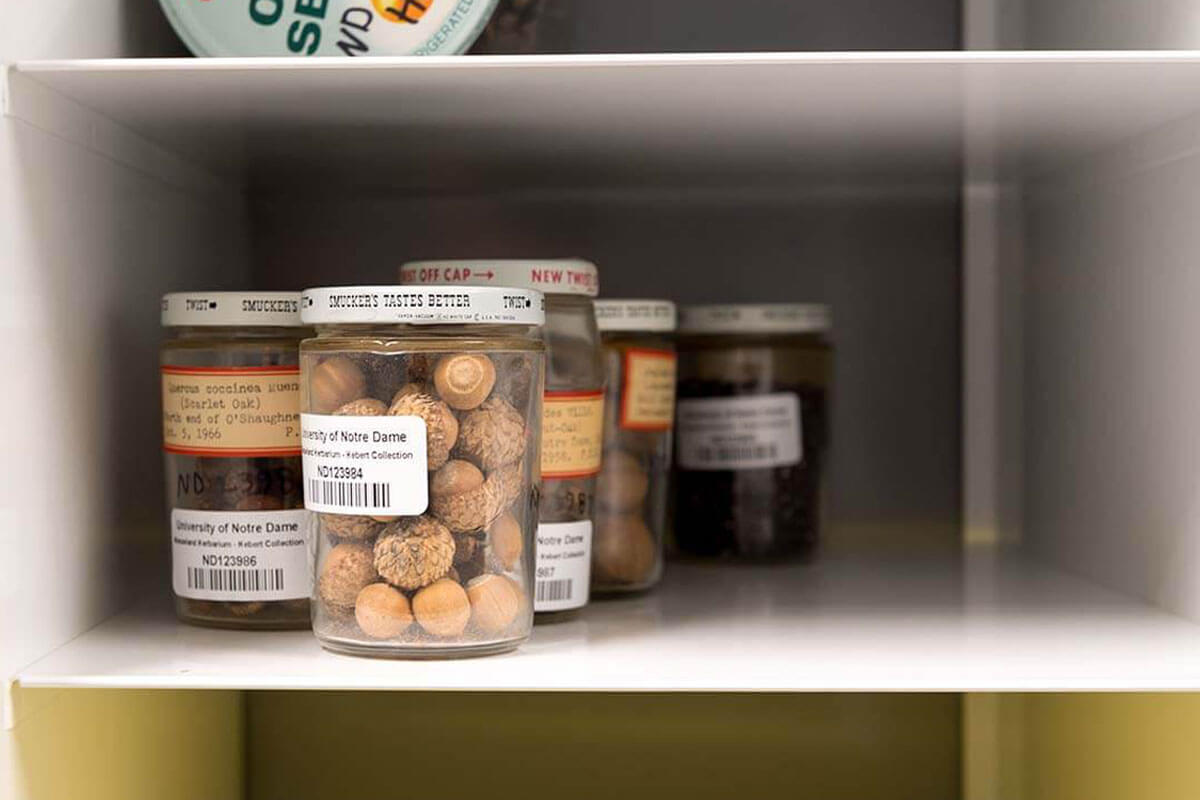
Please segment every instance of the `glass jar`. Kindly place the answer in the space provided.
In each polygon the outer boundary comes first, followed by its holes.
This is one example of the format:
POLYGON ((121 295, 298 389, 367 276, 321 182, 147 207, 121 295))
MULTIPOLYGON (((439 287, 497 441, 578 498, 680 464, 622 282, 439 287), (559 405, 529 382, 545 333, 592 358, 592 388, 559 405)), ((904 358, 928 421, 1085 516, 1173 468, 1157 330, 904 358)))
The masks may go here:
POLYGON ((401 268, 401 283, 428 285, 489 285, 516 286, 542 291, 546 298, 546 325, 547 369, 542 431, 541 492, 541 521, 537 534, 535 609, 541 622, 569 617, 589 601, 591 550, 594 526, 594 494, 602 456, 604 376, 592 298, 598 293, 598 271, 594 264, 578 260, 488 260, 480 261, 439 261, 408 263, 401 268))
POLYGON ((172 580, 177 616, 184 621, 222 627, 250 629, 307 628, 311 582, 301 476, 299 413, 300 407, 298 348, 306 332, 301 326, 298 293, 170 293, 162 299, 162 322, 168 333, 160 353, 167 502, 170 513, 172 580))
POLYGON ((312 626, 323 647, 352 654, 409 657, 478 655, 512 650, 528 637, 532 622, 533 542, 537 521, 541 415, 545 348, 541 335, 545 307, 541 293, 522 289, 459 287, 349 287, 306 290, 302 314, 318 333, 301 344, 303 461, 307 508, 315 512, 316 576, 312 626))
POLYGON ((832 350, 825 337, 830 327, 829 309, 815 304, 701 306, 684 309, 680 324, 676 445, 675 540, 680 551, 694 555, 766 558, 811 556, 818 542, 823 465, 828 447, 827 395, 832 367, 832 350))
POLYGON ((592 555, 592 591, 612 593, 645 590, 658 582, 662 573, 664 535, 667 525, 676 381, 676 356, 672 337, 676 322, 676 306, 668 301, 638 300, 596 300, 595 309, 603 347, 607 381, 603 464, 597 487, 597 513, 592 555))

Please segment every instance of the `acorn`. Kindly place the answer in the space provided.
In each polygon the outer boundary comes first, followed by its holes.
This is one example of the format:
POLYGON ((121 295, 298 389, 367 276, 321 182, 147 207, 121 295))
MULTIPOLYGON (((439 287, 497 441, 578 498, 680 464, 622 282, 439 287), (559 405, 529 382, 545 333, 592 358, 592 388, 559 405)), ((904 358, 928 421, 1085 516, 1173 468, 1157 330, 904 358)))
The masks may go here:
POLYGON ((437 391, 441 398, 454 409, 462 411, 476 408, 489 396, 496 382, 496 370, 494 364, 485 354, 457 354, 444 357, 438 362, 434 372, 434 383, 437 391))
POLYGON ((471 605, 466 591, 456 582, 447 578, 442 578, 417 592, 412 601, 412 611, 419 625, 431 635, 443 637, 455 637, 461 635, 465 629, 471 616, 471 605))
POLYGON ((310 407, 313 413, 328 414, 342 406, 364 396, 366 392, 366 380, 361 370, 352 360, 344 356, 338 355, 329 358, 316 365, 313 369, 309 380, 310 396, 310 407))
POLYGON ((433 514, 454 533, 466 533, 487 527, 502 510, 502 486, 499 481, 485 478, 482 472, 470 462, 462 460, 451 460, 435 473, 430 483, 430 508, 433 514))
POLYGON ((393 405, 403 397, 407 395, 420 394, 424 391, 421 385, 417 383, 410 382, 401 386, 392 396, 391 405, 393 405))
POLYGON ((464 416, 461 422, 457 447, 460 455, 471 460, 484 470, 491 470, 518 461, 525 453, 527 441, 524 420, 520 413, 501 397, 492 397, 464 416))
POLYGON ((652 533, 639 515, 601 515, 597 518, 592 545, 592 564, 597 581, 618 584, 638 584, 652 577, 658 559, 658 545, 652 533))
POLYGON ((446 463, 459 436, 459 423, 447 404, 428 394, 417 392, 406 392, 402 389, 397 395, 387 413, 392 416, 417 416, 425 422, 426 430, 427 468, 430 472, 436 470, 446 463))
POLYGON ((445 525, 428 516, 405 518, 386 527, 374 545, 374 567, 383 578, 393 585, 406 590, 413 590, 432 583, 446 575, 453 564, 456 546, 453 537, 445 525))
POLYGON ((399 636, 406 631, 413 621, 413 617, 407 597, 401 592, 385 583, 372 583, 361 590, 356 599, 355 606, 355 618, 360 629, 369 637, 376 639, 387 639, 399 636))
POLYGON ((335 546, 327 554, 318 579, 318 595, 331 610, 344 613, 353 610, 358 593, 367 585, 376 581, 378 577, 373 565, 373 550, 367 545, 355 543, 343 543, 335 546))
POLYGON ((387 412, 387 406, 381 401, 374 398, 359 398, 339 407, 334 411, 334 415, 341 416, 381 416, 387 412))
POLYGON ((488 476, 488 481, 495 483, 499 501, 499 510, 510 508, 522 495, 524 486, 522 478, 521 464, 510 464, 491 472, 488 476))
POLYGON ((523 550, 523 535, 520 524, 515 516, 509 512, 505 512, 498 517, 488 529, 488 541, 491 554, 502 569, 510 572, 519 563, 523 550))
POLYGON ((605 453, 602 471, 598 478, 596 490, 596 499, 600 507, 611 512, 622 513, 636 512, 641 509, 647 495, 649 486, 649 478, 640 461, 635 457, 623 451, 615 450, 605 453))
POLYGON ((347 515, 327 513, 319 513, 318 518, 324 530, 328 536, 341 540, 360 541, 367 541, 374 538, 380 531, 384 525, 373 517, 356 515, 347 515))
POLYGON ((503 576, 494 574, 485 574, 472 579, 465 588, 471 607, 471 623, 482 632, 488 634, 496 634, 509 627, 516 618, 522 607, 522 594, 513 581, 503 576))

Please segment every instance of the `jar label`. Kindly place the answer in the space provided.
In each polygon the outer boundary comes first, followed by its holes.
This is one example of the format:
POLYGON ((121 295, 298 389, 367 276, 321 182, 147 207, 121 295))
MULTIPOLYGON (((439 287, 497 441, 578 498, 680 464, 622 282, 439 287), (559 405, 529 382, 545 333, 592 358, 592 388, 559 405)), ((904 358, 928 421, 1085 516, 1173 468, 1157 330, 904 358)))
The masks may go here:
POLYGON ((310 564, 307 529, 309 513, 303 509, 267 511, 213 511, 172 509, 171 525, 173 589, 176 595, 192 599, 224 601, 269 601, 306 598, 312 593, 313 571, 310 564))
POLYGON ((676 357, 673 352, 647 349, 630 349, 624 352, 624 377, 622 390, 620 423, 622 428, 643 431, 668 431, 673 425, 676 378, 676 357))
POLYGON ((332 416, 301 414, 302 454, 306 509, 327 513, 384 516, 412 516, 424 513, 428 508, 427 432, 424 420, 417 416, 332 416))
POLYGON ((300 455, 299 392, 299 368, 295 366, 245 367, 196 367, 162 366, 163 437, 165 450, 172 453, 213 457, 279 457, 300 455))
POLYGON ((534 609, 539 612, 568 610, 585 606, 588 602, 593 525, 589 519, 581 521, 539 524, 536 537, 536 576, 534 609))
POLYGON ((590 391, 549 391, 544 394, 541 470, 543 479, 561 479, 590 477, 600 473, 602 450, 604 395, 602 390, 590 391))
POLYGON ((699 470, 733 470, 792 466, 802 462, 802 433, 799 395, 786 392, 746 397, 691 399, 679 400, 677 434, 678 438, 677 463, 682 469, 699 470))

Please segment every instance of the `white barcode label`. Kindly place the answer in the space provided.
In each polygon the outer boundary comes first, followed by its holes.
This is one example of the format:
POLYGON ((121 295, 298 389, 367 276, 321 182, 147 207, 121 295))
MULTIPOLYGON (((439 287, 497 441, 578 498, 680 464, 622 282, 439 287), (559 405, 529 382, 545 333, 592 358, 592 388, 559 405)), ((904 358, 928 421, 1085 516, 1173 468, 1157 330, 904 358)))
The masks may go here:
POLYGON ((187 583, 189 589, 224 591, 243 593, 252 593, 282 591, 286 586, 284 570, 279 568, 267 570, 241 569, 224 569, 187 567, 187 583))
POLYGON ((362 417, 301 414, 301 438, 306 507, 315 511, 344 514, 363 514, 381 516, 410 516, 425 513, 428 503, 426 440, 427 432, 423 419, 415 416, 390 416, 362 417))
POLYGON ((582 607, 588 603, 592 532, 592 521, 539 524, 537 532, 535 600, 534 605, 535 611, 559 611, 582 607))
POLYGON ((539 603, 553 603, 572 600, 574 581, 569 579, 558 579, 556 580, 546 580, 538 581, 536 585, 535 600, 539 603))
POLYGON ((303 509, 280 511, 207 511, 174 509, 171 514, 173 585, 176 595, 194 599, 238 602, 283 600, 309 597, 312 589, 308 530, 310 513, 303 509))
POLYGON ((677 461, 680 468, 693 470, 729 470, 780 467, 799 464, 802 459, 802 432, 799 396, 788 392, 747 397, 692 399, 679 400, 676 413, 677 437, 677 461))

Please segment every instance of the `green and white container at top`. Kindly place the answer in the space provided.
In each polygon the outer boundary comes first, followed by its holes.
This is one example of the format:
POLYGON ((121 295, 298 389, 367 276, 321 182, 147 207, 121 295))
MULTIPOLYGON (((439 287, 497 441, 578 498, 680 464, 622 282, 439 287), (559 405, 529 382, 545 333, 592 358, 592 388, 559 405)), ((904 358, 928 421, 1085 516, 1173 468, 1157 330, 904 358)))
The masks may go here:
POLYGON ((195 55, 205 57, 273 56, 371 56, 450 55, 465 52, 473 44, 489 21, 498 0, 159 0, 177 34, 195 55))

